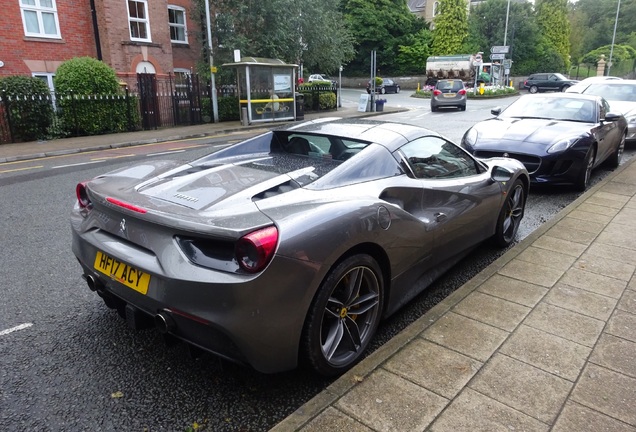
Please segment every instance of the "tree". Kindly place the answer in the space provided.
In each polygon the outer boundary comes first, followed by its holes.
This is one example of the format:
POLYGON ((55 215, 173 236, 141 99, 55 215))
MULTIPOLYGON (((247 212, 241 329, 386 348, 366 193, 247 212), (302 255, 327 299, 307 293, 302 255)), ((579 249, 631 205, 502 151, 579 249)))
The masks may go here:
MULTIPOLYGON (((546 54, 553 50, 561 59, 563 66, 563 71, 569 70, 570 62, 570 25, 568 19, 568 0, 536 0, 535 5, 536 15, 538 24, 546 44, 546 54)), ((550 62, 554 63, 553 55, 549 53, 550 62)))
POLYGON ((619 12, 618 21, 616 22, 618 0, 578 0, 573 6, 570 12, 571 33, 570 37, 572 56, 573 60, 579 59, 591 51, 603 46, 612 44, 614 25, 617 23, 615 43, 629 45, 636 49, 636 40, 629 35, 636 33, 636 20, 631 18, 636 15, 636 0, 622 0, 619 12))
POLYGON ((467 11, 465 0, 440 0, 439 7, 439 13, 434 19, 435 28, 433 32, 433 36, 432 51, 433 55, 443 55, 456 54, 460 53, 468 33, 467 11))
MULTIPOLYGON (((219 0, 214 2, 212 14, 215 54, 220 63, 231 60, 233 51, 237 48, 245 56, 277 58, 289 63, 302 63, 309 68, 325 72, 332 72, 352 58, 354 54, 354 43, 341 12, 338 8, 340 0, 323 0, 316 2, 299 2, 295 0, 219 0)), ((199 4, 199 16, 205 17, 203 0, 197 0, 199 4)))
POLYGON ((384 76, 400 73, 415 73, 422 72, 425 68, 425 56, 422 62, 423 55, 429 56, 426 47, 431 37, 426 22, 409 11, 405 0, 343 0, 343 12, 357 44, 357 51, 355 57, 348 66, 349 73, 362 75, 370 73, 370 54, 374 49, 377 53, 377 73, 384 76))
MULTIPOLYGON (((541 36, 533 12, 532 5, 528 3, 511 2, 508 21, 508 32, 506 38, 506 43, 510 48, 508 57, 513 60, 512 70, 514 74, 525 75, 543 70, 543 66, 539 59, 539 49, 541 45, 541 36)), ((486 57, 491 46, 503 45, 507 7, 507 0, 488 0, 473 8, 468 17, 468 36, 464 44, 463 53, 472 53, 483 51, 486 57)))

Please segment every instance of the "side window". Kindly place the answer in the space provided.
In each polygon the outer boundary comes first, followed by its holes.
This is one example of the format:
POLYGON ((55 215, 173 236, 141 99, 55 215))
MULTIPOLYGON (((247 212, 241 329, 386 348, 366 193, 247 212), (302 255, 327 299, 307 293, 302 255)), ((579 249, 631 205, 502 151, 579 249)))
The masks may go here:
POLYGON ((600 106, 600 118, 603 119, 604 119, 608 111, 609 113, 610 111, 609 103, 604 99, 602 99, 602 102, 600 106))
POLYGON ((417 178, 428 179, 444 179, 465 177, 479 174, 481 171, 473 158, 457 146, 439 137, 427 136, 415 140, 403 146, 400 150, 406 158, 411 169, 417 178))

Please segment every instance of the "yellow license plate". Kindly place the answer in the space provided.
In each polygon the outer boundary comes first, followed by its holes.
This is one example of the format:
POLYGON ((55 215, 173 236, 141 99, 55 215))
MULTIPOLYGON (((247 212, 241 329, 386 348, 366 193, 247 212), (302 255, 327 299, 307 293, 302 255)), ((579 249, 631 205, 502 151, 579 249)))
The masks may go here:
POLYGON ((98 271, 123 284, 145 295, 148 290, 151 275, 115 259, 100 251, 97 251, 97 253, 94 264, 94 268, 98 271))
POLYGON ((457 95, 454 93, 448 93, 444 94, 444 97, 454 97, 457 95))

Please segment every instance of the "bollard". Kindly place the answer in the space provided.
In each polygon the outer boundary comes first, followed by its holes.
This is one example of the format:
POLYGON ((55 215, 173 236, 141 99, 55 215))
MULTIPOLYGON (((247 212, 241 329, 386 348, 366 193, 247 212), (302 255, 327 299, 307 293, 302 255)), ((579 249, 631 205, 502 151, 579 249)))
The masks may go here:
POLYGON ((249 124, 248 114, 247 109, 246 107, 242 107, 241 112, 242 125, 244 126, 248 126, 249 124))

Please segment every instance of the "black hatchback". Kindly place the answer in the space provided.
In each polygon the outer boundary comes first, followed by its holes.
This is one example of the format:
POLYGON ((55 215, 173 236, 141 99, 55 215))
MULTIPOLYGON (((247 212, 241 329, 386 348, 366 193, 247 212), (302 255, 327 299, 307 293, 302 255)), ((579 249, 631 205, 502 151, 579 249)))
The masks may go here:
MULTIPOLYGON (((376 90, 375 88, 376 93, 382 94, 389 93, 396 93, 396 94, 400 92, 400 88, 399 84, 391 79, 386 78, 382 80, 382 85, 376 85, 376 90)), ((369 81, 367 85, 367 93, 371 93, 371 81, 369 81)))

